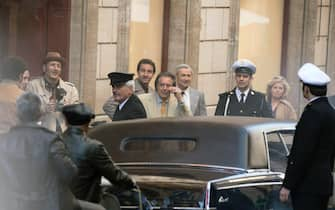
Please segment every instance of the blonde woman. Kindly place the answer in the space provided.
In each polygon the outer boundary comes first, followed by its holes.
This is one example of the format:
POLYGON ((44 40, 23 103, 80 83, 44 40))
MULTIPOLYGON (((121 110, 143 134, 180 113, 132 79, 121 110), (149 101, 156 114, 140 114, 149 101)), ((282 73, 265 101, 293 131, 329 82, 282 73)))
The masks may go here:
POLYGON ((286 100, 287 95, 289 90, 289 85, 284 77, 280 76, 276 76, 268 83, 267 88, 267 99, 269 103, 270 104, 271 104, 273 114, 276 119, 285 120, 297 120, 297 115, 293 107, 290 102, 286 100))

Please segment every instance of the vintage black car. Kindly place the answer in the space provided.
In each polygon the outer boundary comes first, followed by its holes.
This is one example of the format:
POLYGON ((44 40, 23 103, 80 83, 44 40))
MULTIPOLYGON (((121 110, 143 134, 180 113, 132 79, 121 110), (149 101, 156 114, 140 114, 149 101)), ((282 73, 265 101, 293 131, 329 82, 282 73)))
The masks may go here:
MULTIPOLYGON (((96 127, 88 135, 103 142, 117 164, 133 176, 140 187, 142 200, 151 208, 158 209, 228 209, 233 210, 237 209, 250 210, 291 209, 290 203, 280 203, 278 194, 284 175, 286 160, 291 144, 296 122, 277 121, 273 119, 240 117, 192 117, 186 118, 148 119, 114 122, 96 127)), ((138 199, 129 199, 129 195, 120 193, 118 195, 122 209, 131 209, 138 208, 138 199)), ((108 182, 104 181, 103 184, 109 186, 108 182)))

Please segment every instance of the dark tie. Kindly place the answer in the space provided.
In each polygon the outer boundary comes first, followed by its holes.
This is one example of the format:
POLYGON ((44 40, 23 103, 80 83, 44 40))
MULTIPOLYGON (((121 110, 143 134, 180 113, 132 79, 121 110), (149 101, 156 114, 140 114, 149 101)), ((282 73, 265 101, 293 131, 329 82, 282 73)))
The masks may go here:
POLYGON ((241 96, 240 103, 244 103, 244 99, 245 95, 244 93, 241 93, 241 96))

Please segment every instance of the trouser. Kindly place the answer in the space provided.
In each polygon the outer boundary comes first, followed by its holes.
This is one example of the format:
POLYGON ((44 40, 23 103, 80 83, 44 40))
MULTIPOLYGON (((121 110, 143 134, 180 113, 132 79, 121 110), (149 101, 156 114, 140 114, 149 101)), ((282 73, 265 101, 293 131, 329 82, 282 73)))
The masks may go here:
POLYGON ((327 210, 328 203, 329 199, 329 195, 322 195, 307 193, 296 192, 291 194, 293 209, 296 210, 327 210))

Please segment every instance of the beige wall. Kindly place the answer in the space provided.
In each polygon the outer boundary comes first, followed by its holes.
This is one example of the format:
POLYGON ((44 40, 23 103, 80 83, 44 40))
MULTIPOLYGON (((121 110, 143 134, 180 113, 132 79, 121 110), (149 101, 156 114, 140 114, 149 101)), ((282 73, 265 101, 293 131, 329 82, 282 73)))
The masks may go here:
POLYGON ((252 0, 254 1, 246 0, 240 0, 240 21, 239 44, 239 49, 238 58, 245 58, 249 59, 255 63, 257 67, 257 70, 253 84, 253 87, 257 90, 265 92, 267 82, 275 75, 280 75, 280 69, 281 58, 282 36, 283 14, 284 0, 252 0))
POLYGON ((136 68, 138 61, 142 58, 149 58, 153 60, 156 64, 157 72, 161 70, 160 68, 161 64, 162 40, 163 20, 163 14, 164 0, 133 0, 131 3, 131 20, 130 24, 129 57, 129 72, 136 73, 136 68))

